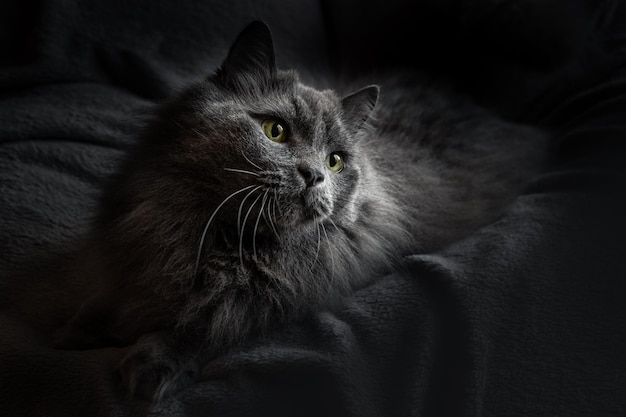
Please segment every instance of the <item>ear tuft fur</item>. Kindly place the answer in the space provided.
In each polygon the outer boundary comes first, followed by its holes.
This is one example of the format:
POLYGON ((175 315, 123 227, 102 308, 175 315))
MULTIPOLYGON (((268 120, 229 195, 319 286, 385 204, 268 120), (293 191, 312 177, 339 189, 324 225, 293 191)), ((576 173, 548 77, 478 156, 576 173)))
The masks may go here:
POLYGON ((348 95, 342 99, 343 118, 346 123, 355 131, 361 128, 364 123, 369 119, 375 107, 378 100, 380 88, 375 85, 370 85, 348 95))
POLYGON ((260 74, 267 77, 271 76, 276 70, 274 47, 271 32, 267 24, 262 21, 254 21, 247 25, 238 36, 231 47, 227 57, 218 71, 217 74, 220 80, 227 83, 240 77, 252 74, 260 74))

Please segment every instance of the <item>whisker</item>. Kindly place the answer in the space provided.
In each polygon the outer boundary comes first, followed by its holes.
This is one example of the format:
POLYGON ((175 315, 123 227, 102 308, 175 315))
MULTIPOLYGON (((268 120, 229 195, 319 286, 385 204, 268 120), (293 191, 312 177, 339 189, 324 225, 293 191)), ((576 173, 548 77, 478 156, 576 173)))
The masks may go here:
POLYGON ((250 185, 232 193, 222 201, 214 211, 207 222, 204 228, 199 244, 198 255, 197 253, 195 268, 195 275, 197 276, 204 245, 205 240, 208 229, 213 220, 217 213, 225 203, 238 194, 247 190, 254 187, 254 185, 250 185))
POLYGON ((274 221, 276 218, 276 212, 278 204, 278 198, 276 189, 274 189, 274 203, 272 209, 272 213, 274 221))
POLYGON ((261 203, 261 208, 257 217, 253 233, 253 255, 255 260, 258 260, 256 250, 256 236, 260 220, 263 214, 263 211, 266 203, 269 190, 269 187, 264 194, 263 199, 261 203))
POLYGON ((254 167, 261 171, 263 171, 263 169, 251 161, 245 154, 243 150, 241 150, 241 153, 244 158, 248 162, 254 167))
POLYGON ((258 177, 259 175, 259 174, 249 171, 245 170, 228 168, 224 168, 225 171, 237 172, 240 173, 252 175, 258 177))
POLYGON ((279 235, 275 226, 274 222, 272 218, 272 214, 270 210, 271 209, 270 205, 275 207, 275 202, 276 200, 271 197, 270 198, 267 205, 267 214, 269 222, 269 224, 277 238, 279 238, 279 235))
MULTIPOLYGON (((198 135, 201 138, 208 141, 209 139, 209 137, 205 134, 201 132, 196 128, 195 127, 191 127, 191 131, 198 135)), ((183 128, 184 127, 177 123, 179 126, 179 127, 183 128)))
POLYGON ((245 202, 254 192, 260 188, 262 188, 263 187, 259 185, 245 196, 241 202, 239 209, 238 208, 237 225, 238 235, 241 236, 241 223, 240 223, 243 206, 245 202))
POLYGON ((333 225, 337 232, 341 232, 341 230, 339 228, 329 216, 326 220, 327 220, 333 225))
POLYGON ((261 194, 257 196, 257 197, 252 203, 249 208, 243 221, 241 227, 241 232, 239 246, 239 253, 240 261, 243 268, 243 237, 244 233, 245 225, 250 214, 253 208, 259 199, 262 195, 261 194))
MULTIPOLYGON (((265 224, 269 226, 269 221, 268 217, 264 211, 261 212, 262 216, 263 220, 264 220, 265 224)), ((264 209, 268 209, 271 202, 271 197, 269 201, 268 200, 268 205, 264 207, 264 209)))

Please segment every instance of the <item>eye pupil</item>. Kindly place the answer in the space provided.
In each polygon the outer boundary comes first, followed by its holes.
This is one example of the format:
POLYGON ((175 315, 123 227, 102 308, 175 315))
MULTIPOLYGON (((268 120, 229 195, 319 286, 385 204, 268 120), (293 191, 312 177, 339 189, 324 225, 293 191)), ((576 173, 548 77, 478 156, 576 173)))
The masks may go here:
POLYGON ((329 170, 334 173, 338 173, 342 171, 344 167, 344 162, 341 154, 336 152, 329 153, 326 159, 326 164, 329 170))
POLYGON ((281 125, 277 122, 275 122, 272 127, 271 129, 271 133, 272 137, 277 137, 282 133, 283 129, 281 125))
POLYGON ((267 119, 262 122, 261 126, 264 133, 270 140, 277 142, 283 142, 286 138, 286 133, 285 128, 282 123, 275 119, 267 119))

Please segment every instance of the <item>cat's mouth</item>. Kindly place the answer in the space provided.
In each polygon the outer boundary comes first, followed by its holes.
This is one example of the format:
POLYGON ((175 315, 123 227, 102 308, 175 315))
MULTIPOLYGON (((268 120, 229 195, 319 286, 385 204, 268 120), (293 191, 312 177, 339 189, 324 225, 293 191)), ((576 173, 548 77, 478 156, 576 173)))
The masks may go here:
POLYGON ((228 230, 237 230, 236 236, 246 241, 248 237, 256 239, 280 235, 282 231, 293 230, 306 224, 322 222, 332 215, 332 204, 329 198, 321 192, 306 190, 299 192, 282 193, 276 189, 264 189, 258 188, 247 194, 242 192, 243 198, 238 201, 233 198, 233 203, 230 207, 228 218, 232 220, 228 222, 228 230))
POLYGON ((332 197, 327 189, 320 187, 305 187, 301 184, 286 180, 272 171, 263 171, 260 183, 249 185, 232 194, 223 201, 230 199, 230 206, 233 224, 238 229, 238 234, 242 233, 242 229, 252 230, 254 234, 261 235, 266 233, 275 234, 282 229, 291 229, 309 223, 322 222, 331 216, 333 209, 332 197), (237 196, 240 198, 231 198, 237 196))

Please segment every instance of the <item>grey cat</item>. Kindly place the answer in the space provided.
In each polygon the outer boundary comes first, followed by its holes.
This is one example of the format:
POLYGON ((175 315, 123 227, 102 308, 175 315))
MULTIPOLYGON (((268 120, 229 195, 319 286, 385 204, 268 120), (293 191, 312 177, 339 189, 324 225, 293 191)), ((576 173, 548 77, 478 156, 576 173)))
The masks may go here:
POLYGON ((343 96, 303 85, 294 71, 277 70, 270 31, 264 23, 253 22, 238 36, 222 66, 210 77, 193 86, 160 108, 102 197, 102 206, 80 264, 73 269, 77 279, 89 279, 92 295, 58 336, 58 348, 75 348, 133 344, 118 370, 130 395, 157 401, 190 383, 208 360, 247 340, 316 310, 335 307, 343 298, 393 268, 400 268, 404 255, 437 250, 495 218, 541 165, 545 151, 546 135, 534 129, 505 122, 486 111, 412 75, 383 78, 382 88, 370 85, 343 96))

